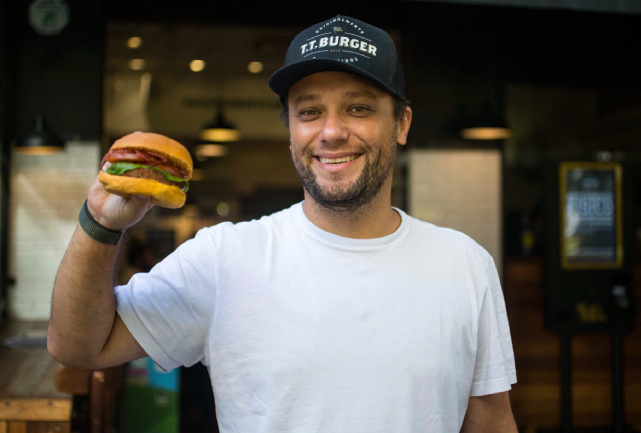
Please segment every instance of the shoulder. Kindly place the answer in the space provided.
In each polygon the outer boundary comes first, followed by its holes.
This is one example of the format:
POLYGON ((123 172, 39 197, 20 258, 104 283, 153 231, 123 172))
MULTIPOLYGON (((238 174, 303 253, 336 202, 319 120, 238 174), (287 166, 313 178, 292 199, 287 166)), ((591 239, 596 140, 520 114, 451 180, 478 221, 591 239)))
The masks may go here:
POLYGON ((288 208, 272 214, 253 220, 234 223, 230 222, 224 222, 199 230, 195 239, 209 243, 214 243, 242 241, 243 243, 250 242, 260 242, 281 230, 289 228, 296 222, 297 214, 300 210, 300 202, 288 208))
POLYGON ((235 223, 229 222, 223 222, 199 230, 193 238, 180 245, 164 262, 177 265, 186 264, 210 267, 210 271, 216 269, 228 269, 237 270, 250 263, 258 263, 266 257, 268 252, 274 249, 276 245, 281 244, 289 245, 288 238, 283 242, 283 236, 294 237, 291 226, 296 223, 296 206, 256 220, 235 223))
POLYGON ((476 241, 468 235, 461 231, 446 227, 438 226, 432 223, 421 220, 404 213, 403 217, 407 222, 412 236, 416 236, 424 240, 427 238, 433 242, 443 243, 448 245, 452 248, 460 248, 474 250, 487 253, 483 247, 476 241))
POLYGON ((408 224, 408 240, 418 249, 422 251, 431 251, 439 257, 439 261, 455 262, 461 265, 465 263, 477 265, 483 272, 495 266, 493 259, 486 249, 475 240, 468 235, 458 230, 450 228, 438 226, 432 223, 421 220, 406 214, 402 216, 408 224))

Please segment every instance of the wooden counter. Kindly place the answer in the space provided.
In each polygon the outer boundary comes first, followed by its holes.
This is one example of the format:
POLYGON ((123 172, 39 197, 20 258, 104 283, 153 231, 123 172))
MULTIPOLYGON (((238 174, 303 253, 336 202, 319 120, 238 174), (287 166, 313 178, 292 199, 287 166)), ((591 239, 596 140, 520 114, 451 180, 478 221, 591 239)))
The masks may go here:
MULTIPOLYGON (((544 302, 543 267, 540 258, 506 260, 503 283, 516 361, 518 382, 511 392, 512 407, 517 422, 526 432, 553 431, 560 426, 561 410, 560 341, 558 335, 545 328, 544 321, 544 302)), ((611 407, 611 389, 610 336, 604 333, 592 334, 577 334, 572 339, 572 363, 573 423, 578 428, 598 428, 607 433, 612 420, 611 407)), ((625 422, 630 430, 641 431, 641 313, 634 331, 624 337, 625 422)), ((637 266, 635 295, 638 306, 641 299, 641 273, 637 266)))
MULTIPOLYGON (((72 395, 57 391, 55 384, 55 376, 59 364, 50 357, 45 347, 13 348, 0 343, 0 433, 67 433, 71 431, 72 395)), ((30 335, 32 341, 46 331, 47 322, 9 322, 0 327, 0 342, 12 336, 30 335)))

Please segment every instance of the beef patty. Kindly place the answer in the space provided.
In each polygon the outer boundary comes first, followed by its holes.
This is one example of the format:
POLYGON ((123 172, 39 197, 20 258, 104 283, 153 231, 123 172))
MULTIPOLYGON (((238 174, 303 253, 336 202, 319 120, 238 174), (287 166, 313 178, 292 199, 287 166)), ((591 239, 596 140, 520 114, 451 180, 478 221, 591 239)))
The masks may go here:
POLYGON ((181 190, 185 188, 185 184, 180 182, 176 182, 168 180, 162 173, 156 170, 144 168, 138 168, 131 170, 127 171, 122 175, 125 176, 139 178, 145 178, 153 180, 164 184, 171 185, 175 186, 181 189, 181 190))

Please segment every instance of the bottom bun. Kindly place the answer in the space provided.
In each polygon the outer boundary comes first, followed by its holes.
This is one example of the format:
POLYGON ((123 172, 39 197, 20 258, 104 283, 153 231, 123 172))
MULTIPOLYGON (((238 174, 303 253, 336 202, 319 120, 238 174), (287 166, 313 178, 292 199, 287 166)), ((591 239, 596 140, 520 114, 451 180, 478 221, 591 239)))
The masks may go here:
POLYGON ((179 208, 184 205, 186 198, 186 193, 176 186, 164 184, 151 179, 130 177, 118 175, 114 175, 104 172, 100 172, 98 178, 108 192, 116 194, 127 198, 132 195, 151 196, 151 204, 167 208, 179 208))

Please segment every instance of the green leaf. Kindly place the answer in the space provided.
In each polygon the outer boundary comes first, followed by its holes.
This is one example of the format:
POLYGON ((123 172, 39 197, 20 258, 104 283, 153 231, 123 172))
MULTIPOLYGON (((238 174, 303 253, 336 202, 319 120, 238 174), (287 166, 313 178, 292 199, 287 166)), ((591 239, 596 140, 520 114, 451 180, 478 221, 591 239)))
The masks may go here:
POLYGON ((151 169, 162 173, 169 181, 185 183, 184 192, 187 192, 189 188, 189 182, 181 178, 174 176, 163 170, 159 168, 146 165, 129 162, 116 162, 111 165, 106 171, 107 173, 115 175, 122 175, 126 172, 139 168, 151 169))

